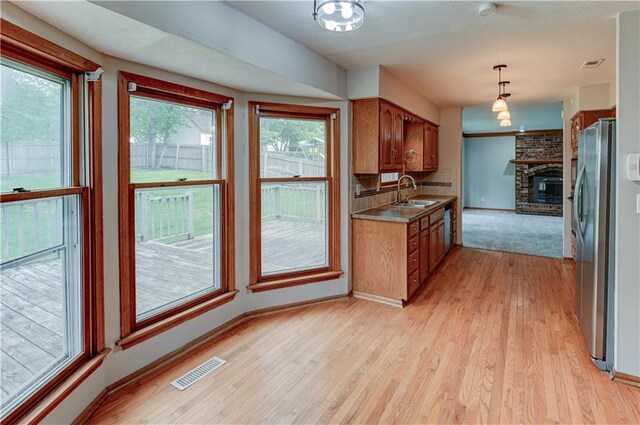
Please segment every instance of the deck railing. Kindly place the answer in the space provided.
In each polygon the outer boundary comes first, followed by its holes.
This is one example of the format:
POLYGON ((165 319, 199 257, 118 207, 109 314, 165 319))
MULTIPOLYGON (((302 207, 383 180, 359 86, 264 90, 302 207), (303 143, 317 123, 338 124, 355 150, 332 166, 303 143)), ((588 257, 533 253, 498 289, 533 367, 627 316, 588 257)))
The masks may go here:
POLYGON ((321 222, 326 219, 326 192, 325 187, 321 185, 306 186, 292 186, 291 185, 271 185, 263 187, 261 196, 262 214, 263 219, 285 218, 290 220, 299 221, 310 221, 321 222))
POLYGON ((4 204, 0 204, 1 248, 1 257, 3 263, 62 244, 63 223, 61 219, 63 202, 62 198, 52 198, 50 199, 40 199, 4 204))
POLYGON ((193 196, 191 191, 180 194, 165 196, 153 196, 146 192, 142 191, 135 193, 136 229, 136 237, 139 242, 185 237, 192 240, 195 236, 194 231, 193 196))

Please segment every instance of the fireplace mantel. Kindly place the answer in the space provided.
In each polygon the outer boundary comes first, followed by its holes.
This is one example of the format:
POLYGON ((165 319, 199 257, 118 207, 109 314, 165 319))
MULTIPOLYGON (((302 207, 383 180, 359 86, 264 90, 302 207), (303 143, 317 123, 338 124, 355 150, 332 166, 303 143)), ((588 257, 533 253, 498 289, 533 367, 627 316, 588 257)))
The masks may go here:
POLYGON ((561 164, 563 163, 563 159, 554 159, 551 158, 547 159, 511 159, 509 162, 516 164, 561 164))

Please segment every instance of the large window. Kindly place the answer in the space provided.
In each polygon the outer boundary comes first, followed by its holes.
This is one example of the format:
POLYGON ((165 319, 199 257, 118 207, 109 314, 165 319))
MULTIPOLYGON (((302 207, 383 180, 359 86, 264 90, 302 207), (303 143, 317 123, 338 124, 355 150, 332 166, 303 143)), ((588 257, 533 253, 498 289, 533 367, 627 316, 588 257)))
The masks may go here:
POLYGON ((94 220, 100 208, 94 200, 101 195, 96 185, 92 163, 95 153, 93 136, 96 131, 93 116, 98 112, 99 82, 83 73, 99 66, 68 52, 71 63, 51 59, 49 43, 7 22, 2 20, 3 43, 0 64, 0 301, 0 418, 10 424, 26 413, 63 380, 103 348, 101 309, 96 307, 103 302, 97 295, 100 263, 95 251, 100 224, 94 220))
POLYGON ((251 186, 251 284, 252 290, 260 290, 329 279, 339 276, 339 185, 338 109, 259 103, 249 104, 251 112, 250 136, 251 186))
POLYGON ((230 224, 229 220, 231 184, 229 165, 232 157, 228 127, 232 120, 232 102, 229 98, 133 74, 121 73, 119 98, 120 118, 120 183, 122 239, 121 243, 122 301, 122 335, 125 348, 131 334, 162 321, 177 321, 178 314, 230 292, 230 224))

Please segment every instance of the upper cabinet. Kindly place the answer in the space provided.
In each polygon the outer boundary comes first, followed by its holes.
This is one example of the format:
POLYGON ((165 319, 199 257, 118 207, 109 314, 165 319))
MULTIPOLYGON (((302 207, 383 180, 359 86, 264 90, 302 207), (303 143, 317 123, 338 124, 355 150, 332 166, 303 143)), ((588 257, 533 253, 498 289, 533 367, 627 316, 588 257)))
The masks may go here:
POLYGON ((602 118, 615 117, 615 107, 610 109, 580 111, 572 117, 571 134, 571 138, 572 158, 578 158, 579 139, 578 137, 580 132, 602 118))
POLYGON ((423 171, 433 171, 437 169, 438 143, 437 126, 422 119, 414 116, 403 109, 382 99, 374 98, 353 101, 352 156, 354 174, 378 174, 382 172, 423 171), (426 128, 430 128, 428 134, 426 128))

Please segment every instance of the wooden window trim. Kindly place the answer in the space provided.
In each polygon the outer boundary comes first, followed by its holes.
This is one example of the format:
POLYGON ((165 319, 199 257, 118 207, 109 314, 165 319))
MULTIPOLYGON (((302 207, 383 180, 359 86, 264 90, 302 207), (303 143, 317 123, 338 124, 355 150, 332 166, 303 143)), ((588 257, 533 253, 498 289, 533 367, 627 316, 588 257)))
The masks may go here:
MULTIPOLYGON (((223 304, 232 300, 237 293, 235 289, 234 192, 234 115, 233 98, 141 75, 120 71, 118 81, 119 163, 119 222, 121 338, 117 344, 126 349, 223 304), (131 236, 135 229, 134 215, 131 214, 135 189, 203 185, 221 185, 221 201, 223 206, 221 244, 223 253, 222 288, 170 308, 160 313, 140 321, 136 320, 135 297, 135 247, 131 236), (129 145, 130 123, 130 95, 196 107, 216 110, 218 125, 226 117, 225 127, 226 135, 222 135, 222 125, 216 126, 217 138, 220 142, 226 169, 226 179, 199 180, 179 182, 130 183, 130 149, 129 145), (128 83, 136 83, 135 93, 128 92, 128 83), (222 114, 222 105, 231 101, 231 107, 222 114)), ((222 155, 218 155, 218 171, 222 168, 222 155)))
POLYGON ((116 344, 123 349, 129 348, 135 345, 202 314, 218 307, 232 301, 239 292, 238 290, 232 290, 216 296, 204 302, 199 302, 187 309, 171 315, 131 333, 126 337, 119 340, 116 344))
POLYGON ((250 210, 250 284, 248 288, 252 291, 257 292, 337 279, 343 274, 340 263, 340 112, 338 108, 317 107, 313 106, 284 104, 251 101, 248 106, 249 110, 250 210), (328 198, 328 242, 329 247, 328 266, 300 271, 287 272, 261 277, 261 244, 260 189, 261 183, 278 182, 306 182, 327 182, 328 198), (322 177, 276 178, 260 178, 259 123, 260 116, 290 118, 326 120, 329 140, 327 147, 327 175, 322 177))
POLYGON ((87 107, 85 121, 88 125, 86 145, 86 162, 88 178, 84 186, 80 187, 81 139, 82 112, 78 74, 96 71, 100 65, 26 30, 0 17, 0 48, 3 56, 70 80, 71 142, 71 187, 20 193, 9 193, 0 195, 0 203, 67 195, 80 195, 82 200, 83 270, 83 288, 84 352, 50 381, 38 390, 4 418, 3 422, 12 423, 20 419, 31 418, 27 422, 38 422, 56 406, 100 365, 110 349, 105 349, 104 324, 103 250, 102 185, 102 161, 101 80, 87 82, 87 107))

